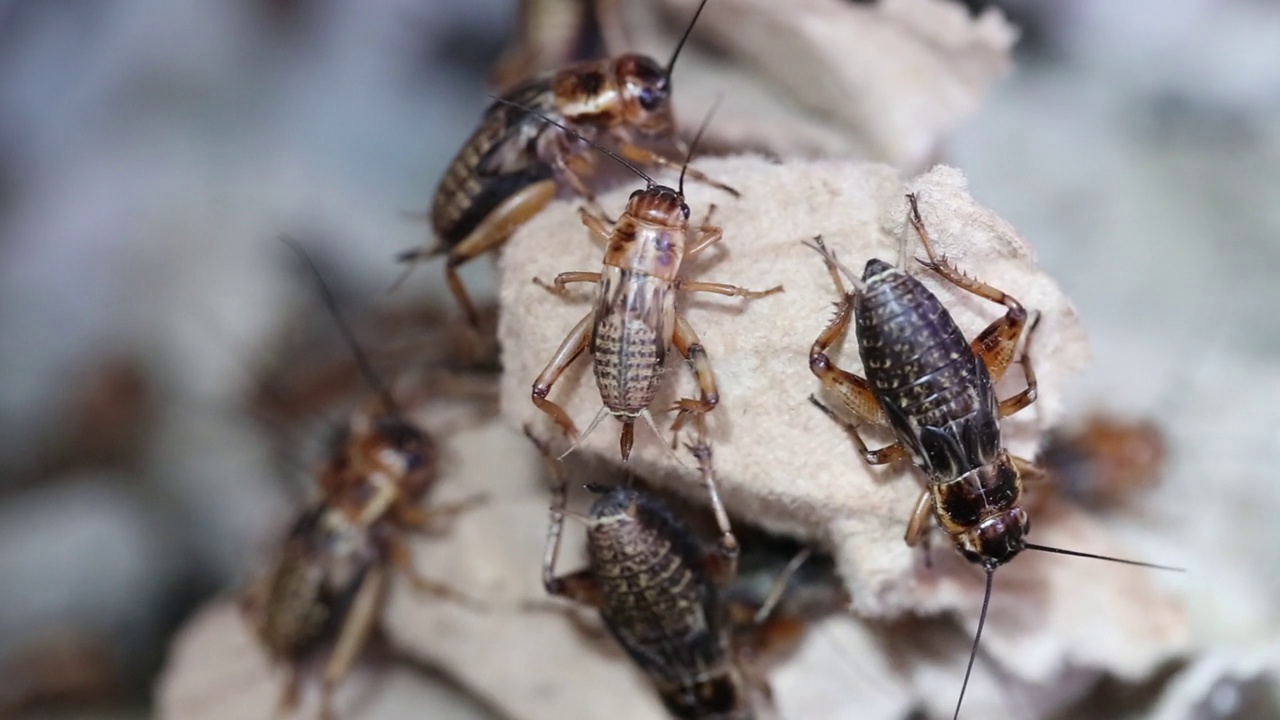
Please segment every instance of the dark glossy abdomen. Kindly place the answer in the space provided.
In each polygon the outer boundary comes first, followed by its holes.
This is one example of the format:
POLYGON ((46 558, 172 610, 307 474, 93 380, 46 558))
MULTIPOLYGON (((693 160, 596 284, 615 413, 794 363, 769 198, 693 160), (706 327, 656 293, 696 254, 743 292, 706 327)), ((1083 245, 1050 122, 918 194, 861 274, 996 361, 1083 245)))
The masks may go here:
MULTIPOLYGON (((464 241, 490 213, 503 202, 530 185, 553 177, 551 166, 538 158, 535 145, 536 137, 548 127, 540 118, 496 101, 486 109, 480 125, 448 166, 436 191, 431 212, 432 226, 443 245, 451 247, 464 241)), ((552 99, 548 80, 544 77, 526 83, 508 93, 506 99, 535 109, 559 120, 550 103, 552 99)))
POLYGON ((945 308, 918 280, 875 259, 868 263, 869 278, 865 293, 859 295, 855 316, 859 348, 868 380, 901 441, 913 452, 914 460, 932 477, 953 478, 990 461, 999 449, 999 425, 989 373, 945 308), (878 263, 878 273, 871 273, 873 263, 878 263))

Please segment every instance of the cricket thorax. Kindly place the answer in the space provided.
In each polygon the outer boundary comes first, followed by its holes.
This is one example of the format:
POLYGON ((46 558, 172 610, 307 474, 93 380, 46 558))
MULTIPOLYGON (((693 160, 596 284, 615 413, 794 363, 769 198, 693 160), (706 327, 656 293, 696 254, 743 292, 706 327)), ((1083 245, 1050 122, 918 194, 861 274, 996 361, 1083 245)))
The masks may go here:
POLYGON ((621 127, 634 130, 646 136, 666 136, 674 133, 675 125, 672 108, 669 75, 654 59, 638 54, 626 54, 611 60, 576 64, 558 72, 552 82, 557 108, 569 122, 603 128, 621 127))

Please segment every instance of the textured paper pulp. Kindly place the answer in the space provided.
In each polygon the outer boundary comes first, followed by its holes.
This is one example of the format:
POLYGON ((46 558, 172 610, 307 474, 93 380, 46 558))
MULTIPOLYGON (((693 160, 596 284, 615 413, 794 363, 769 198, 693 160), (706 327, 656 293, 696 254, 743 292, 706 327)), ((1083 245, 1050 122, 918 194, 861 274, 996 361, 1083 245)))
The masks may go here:
MULTIPOLYGON (((1006 445, 1016 454, 1033 458, 1043 430, 1058 420, 1065 381, 1088 360, 1087 338, 1069 301, 1050 278, 1036 268, 1029 246, 1006 221, 972 201, 960 172, 942 167, 904 184, 890 168, 833 161, 774 163, 748 158, 702 162, 701 168, 743 191, 740 201, 698 186, 688 189, 694 220, 714 201, 725 240, 686 268, 687 277, 760 289, 784 283, 785 293, 753 301, 711 296, 683 297, 680 306, 706 347, 718 380, 721 402, 710 420, 725 501, 736 511, 769 527, 798 534, 834 547, 858 613, 873 616, 954 611, 972 629, 981 605, 982 574, 937 538, 932 571, 902 540, 905 525, 921 486, 913 470, 903 465, 870 470, 839 427, 808 404, 808 395, 820 389, 806 362, 809 348, 830 317, 836 294, 819 256, 799 242, 818 233, 857 272, 870 256, 896 261, 906 215, 905 191, 914 190, 937 248, 965 271, 1006 291, 1042 316, 1030 350, 1040 382, 1040 400, 1003 423, 1006 445)), ((998 572, 993 608, 984 637, 984 650, 1025 679, 1042 682, 1069 665, 1091 665, 1134 677, 1148 671, 1185 643, 1185 619, 1180 605, 1153 584, 1147 570, 1029 553, 998 572)), ((556 297, 531 282, 535 276, 549 282, 558 272, 599 270, 601 247, 589 240, 572 203, 556 203, 512 239, 502 260, 500 341, 504 349, 503 412, 514 423, 534 422, 547 433, 554 427, 530 402, 530 387, 570 328, 589 310, 589 289, 575 291, 570 300, 556 297)), ((1103 554, 1127 554, 1094 522, 1079 512, 1033 521, 1033 540, 1103 554)), ((650 431, 639 425, 632 464, 637 474, 689 495, 700 493, 693 470, 678 467, 650 431)), ((585 356, 563 375, 550 394, 584 429, 601 403, 585 356)), ((941 298, 968 338, 1002 313, 1002 307, 965 293, 920 270, 922 280, 941 298)), ((655 408, 665 428, 674 399, 695 394, 690 371, 673 353, 655 408)), ((607 418, 579 451, 617 460, 618 422, 607 418)), ((855 343, 850 339, 834 354, 841 367, 860 372, 855 343)), ((621 212, 628 189, 602 197, 607 212, 621 212)), ((999 387, 1002 398, 1020 389, 1021 375, 1015 368, 999 387)), ((912 237, 909 254, 923 254, 912 237)))

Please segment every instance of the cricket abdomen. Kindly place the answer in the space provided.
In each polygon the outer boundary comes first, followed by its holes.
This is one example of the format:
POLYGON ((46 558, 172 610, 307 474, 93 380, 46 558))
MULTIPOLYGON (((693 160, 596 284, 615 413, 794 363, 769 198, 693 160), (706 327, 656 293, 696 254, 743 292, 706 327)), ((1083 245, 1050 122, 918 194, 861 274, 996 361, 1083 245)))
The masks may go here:
POLYGON ((595 377, 602 401, 614 413, 634 416, 652 404, 662 378, 666 355, 674 329, 674 308, 675 294, 669 282, 640 273, 606 265, 602 271, 601 288, 590 345, 595 377))
POLYGON ((859 348, 868 382, 898 435, 912 452, 915 460, 931 477, 956 478, 989 462, 1000 449, 996 402, 989 373, 945 308, 918 280, 876 259, 867 263, 867 290, 859 295, 855 313, 859 348))
POLYGON ((667 705, 678 717, 702 720, 732 709, 739 701, 726 638, 723 632, 717 591, 703 564, 704 560, 697 538, 660 503, 632 489, 616 488, 596 503, 591 512, 595 523, 588 534, 588 551, 606 603, 601 616, 612 634, 657 687, 667 705), (677 707, 689 712, 701 708, 704 714, 680 714, 677 707))
POLYGON ((278 565, 270 581, 258 629, 259 637, 277 658, 297 659, 315 650, 332 639, 341 624, 368 569, 378 558, 378 549, 365 532, 354 528, 347 530, 333 509, 321 504, 301 516, 291 531, 278 565))

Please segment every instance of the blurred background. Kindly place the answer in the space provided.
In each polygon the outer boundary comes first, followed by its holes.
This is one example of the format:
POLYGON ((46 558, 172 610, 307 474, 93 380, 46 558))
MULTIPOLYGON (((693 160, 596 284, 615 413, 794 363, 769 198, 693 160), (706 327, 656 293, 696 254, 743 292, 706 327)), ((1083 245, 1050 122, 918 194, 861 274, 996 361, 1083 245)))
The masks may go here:
MULTIPOLYGON (((395 253, 429 241, 428 227, 405 212, 425 210, 441 173, 486 106, 490 73, 516 29, 516 2, 497 0, 0 0, 0 679, 0 717, 144 717, 170 635, 204 598, 240 584, 263 557, 298 498, 297 454, 278 453, 259 420, 272 409, 280 426, 297 417, 263 400, 262 384, 285 341, 326 332, 296 320, 317 307, 273 236, 286 231, 304 239, 336 288, 354 306, 378 304, 402 345, 428 341, 432 311, 453 316, 437 264, 421 270, 391 297, 395 253)), ((936 153, 969 174, 973 196, 1015 224, 1076 302, 1093 340, 1096 366, 1080 384, 1077 406, 1157 421, 1174 449, 1174 470, 1149 511, 1124 518, 1133 539, 1161 558, 1160 540, 1175 523, 1239 571, 1200 574, 1192 598, 1201 630, 1240 640, 1280 623, 1272 510, 1280 492, 1268 476, 1278 456, 1280 365, 1280 206, 1271 199, 1280 177, 1280 1, 1272 0, 976 0, 964 3, 975 14, 995 5, 1022 29, 1013 70, 936 153), (1196 525, 1202 492, 1231 508, 1233 522, 1196 525)), ((493 276, 488 262, 477 262, 463 273, 476 289, 493 276)), ((343 350, 330 345, 290 355, 318 362, 343 350)))

